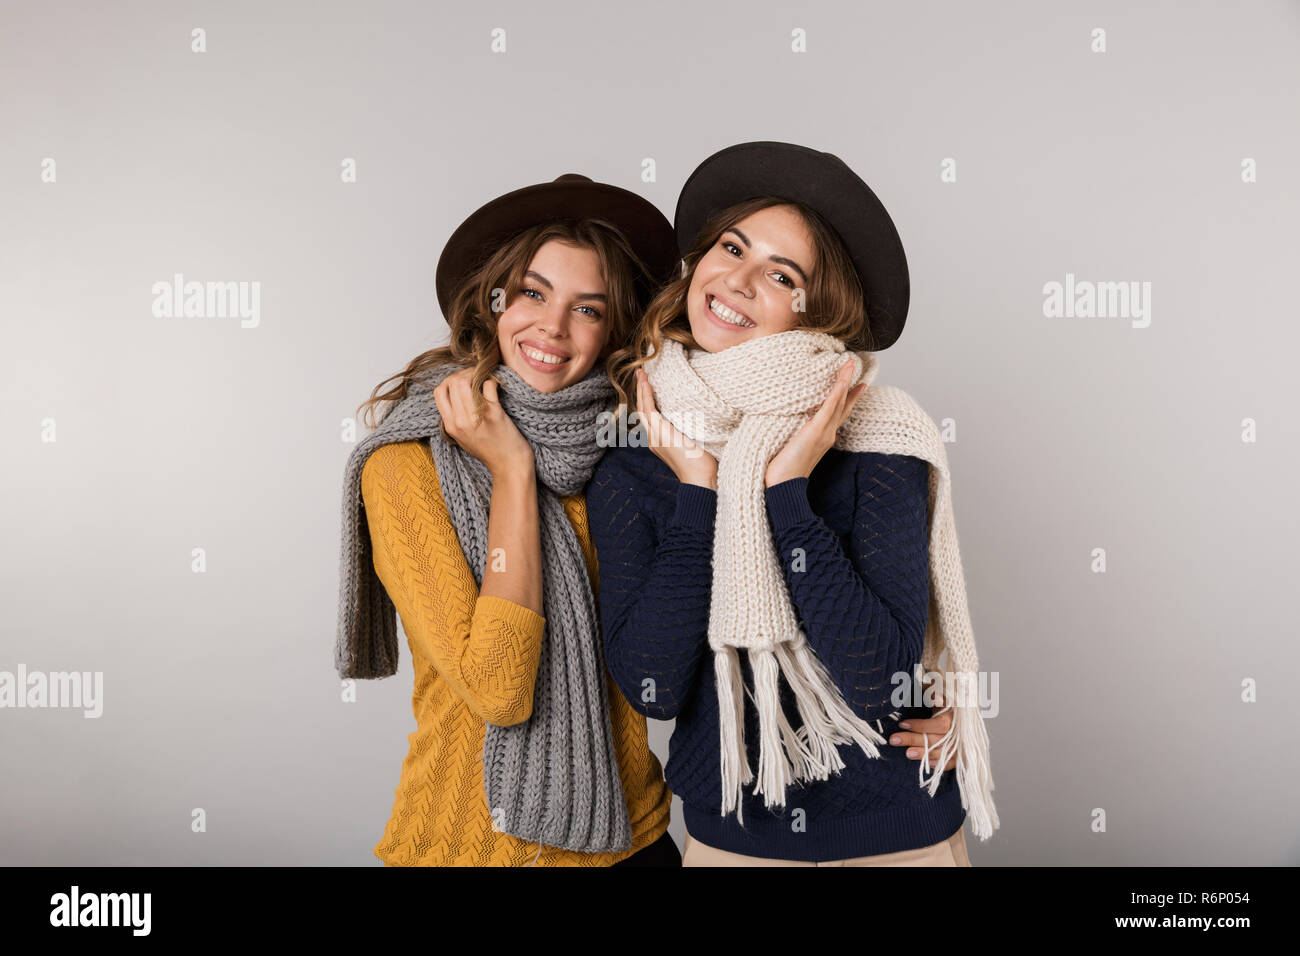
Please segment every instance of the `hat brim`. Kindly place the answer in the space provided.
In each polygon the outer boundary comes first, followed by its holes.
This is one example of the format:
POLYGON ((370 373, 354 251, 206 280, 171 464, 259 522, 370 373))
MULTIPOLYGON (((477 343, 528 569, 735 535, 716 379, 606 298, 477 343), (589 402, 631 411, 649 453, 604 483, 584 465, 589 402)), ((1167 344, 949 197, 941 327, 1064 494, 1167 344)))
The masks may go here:
POLYGON ((460 284, 509 239, 528 228, 553 220, 604 219, 619 229, 650 272, 653 284, 638 283, 638 292, 644 303, 679 262, 671 224, 659 209, 640 195, 618 187, 585 179, 563 177, 559 180, 520 188, 488 202, 465 219, 449 238, 439 259, 435 276, 436 293, 444 316, 448 314, 452 298, 460 284))
POLYGON ((698 166, 681 190, 675 214, 675 233, 682 256, 697 240, 704 224, 714 213, 746 199, 774 196, 798 202, 816 211, 831 225, 845 245, 864 290, 874 352, 894 343, 904 329, 910 297, 910 281, 904 247, 895 225, 881 201, 858 175, 836 156, 794 144, 766 141, 734 145, 715 153, 698 166))

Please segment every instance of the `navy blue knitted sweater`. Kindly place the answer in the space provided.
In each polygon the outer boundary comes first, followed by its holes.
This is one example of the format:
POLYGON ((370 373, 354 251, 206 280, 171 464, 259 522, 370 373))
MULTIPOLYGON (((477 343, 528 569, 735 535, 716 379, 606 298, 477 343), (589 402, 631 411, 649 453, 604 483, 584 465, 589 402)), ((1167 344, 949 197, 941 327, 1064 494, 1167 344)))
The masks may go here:
MULTIPOLYGON (((909 850, 945 840, 962 827, 965 816, 953 771, 946 771, 934 797, 918 785, 919 761, 907 759, 904 747, 881 744, 882 758, 870 758, 855 745, 839 746, 846 768, 828 780, 795 785, 787 793, 786 807, 769 811, 748 786, 742 803, 744 826, 721 814, 718 708, 712 654, 707 642, 717 491, 679 481, 669 467, 647 448, 625 447, 607 451, 586 489, 588 518, 599 561, 599 605, 608 669, 633 707, 650 718, 676 719, 665 776, 671 789, 683 799, 686 830, 702 844, 745 855, 816 862, 909 850)), ((928 539, 928 463, 914 457, 829 450, 808 478, 792 479, 765 489, 767 513, 793 606, 807 637, 853 710, 889 737, 901 719, 931 716, 928 706, 894 708, 892 674, 913 671, 921 656, 930 598, 928 539), (802 571, 793 559, 802 548, 802 571)), ((757 716, 747 699, 744 734, 751 768, 757 768, 757 716)), ((782 704, 794 727, 802 726, 791 690, 782 681, 782 704)), ((746 687, 754 686, 746 655, 740 654, 746 687)))

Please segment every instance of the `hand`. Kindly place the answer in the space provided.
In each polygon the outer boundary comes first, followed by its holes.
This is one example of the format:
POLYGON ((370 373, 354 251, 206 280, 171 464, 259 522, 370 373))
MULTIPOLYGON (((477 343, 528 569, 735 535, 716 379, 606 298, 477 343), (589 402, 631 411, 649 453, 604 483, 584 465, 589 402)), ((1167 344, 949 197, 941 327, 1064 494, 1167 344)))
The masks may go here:
MULTIPOLYGON (((907 759, 920 760, 924 754, 927 744, 931 747, 948 732, 952 725, 952 712, 949 708, 944 713, 928 718, 912 718, 902 721, 899 726, 905 731, 892 734, 889 741, 891 745, 909 747, 907 759)), ((934 769, 940 752, 936 748, 931 750, 928 760, 930 767, 934 769)), ((953 770, 957 763, 957 754, 955 750, 943 770, 953 770)), ((936 692, 937 705, 936 710, 944 710, 942 693, 936 692)))
POLYGON ((476 418, 472 386, 473 368, 466 368, 447 376, 434 390, 434 397, 447 435, 465 451, 482 461, 495 478, 508 470, 526 468, 533 469, 533 449, 499 404, 496 380, 489 379, 484 382, 482 394, 486 400, 483 418, 476 418))
POLYGON ((645 427, 649 446, 656 456, 668 464, 680 481, 699 485, 716 490, 717 460, 676 429, 657 409, 652 388, 643 369, 639 367, 636 371, 636 390, 637 410, 645 427))
POLYGON ((768 464, 765 475, 765 483, 768 487, 798 477, 809 477, 815 466, 835 442, 838 430, 850 414, 855 403, 867 387, 866 382, 850 388, 853 364, 850 359, 841 368, 829 395, 812 418, 800 427, 768 464))

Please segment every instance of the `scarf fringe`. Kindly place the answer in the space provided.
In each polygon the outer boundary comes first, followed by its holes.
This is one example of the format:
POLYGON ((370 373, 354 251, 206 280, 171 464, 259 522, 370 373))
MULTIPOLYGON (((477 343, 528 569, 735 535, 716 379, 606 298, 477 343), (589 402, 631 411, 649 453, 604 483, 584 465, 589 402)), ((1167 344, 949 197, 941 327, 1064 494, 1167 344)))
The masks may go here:
POLYGON ((743 701, 741 697, 742 679, 737 648, 727 646, 717 650, 714 659, 717 693, 719 704, 721 788, 722 792, 722 815, 735 811, 739 823, 743 825, 741 802, 743 786, 753 779, 744 743, 743 701))
MULTIPOLYGON (((759 723, 759 764, 754 795, 763 797, 766 808, 783 807, 787 790, 796 782, 828 779, 846 766, 836 747, 841 744, 856 743, 871 757, 880 758, 878 745, 886 743, 886 738, 847 706, 822 662, 807 643, 780 642, 773 648, 749 648, 748 654, 755 685, 753 696, 759 723), (792 728, 781 706, 779 680, 782 675, 793 690, 803 726, 792 728)), ((723 816, 734 810, 742 826, 741 805, 744 785, 753 780, 744 743, 743 695, 744 689, 737 647, 724 646, 715 650, 715 672, 719 705, 723 816)))
POLYGON ((982 841, 987 840, 1000 824, 992 795, 994 788, 989 757, 989 740, 975 690, 977 675, 972 671, 945 672, 944 700, 951 702, 933 715, 938 716, 947 711, 953 712, 952 725, 946 734, 931 745, 924 734, 925 752, 920 762, 919 775, 920 785, 934 795, 941 781, 943 770, 955 751, 957 758, 956 773, 963 807, 969 815, 975 835, 982 841), (938 751, 936 768, 926 780, 930 754, 937 747, 938 751))
POLYGON ((777 646, 776 653, 786 680, 794 693, 798 710, 803 723, 797 732, 801 741, 806 741, 804 752, 807 756, 804 763, 805 772, 798 775, 798 779, 825 780, 843 769, 844 763, 835 745, 840 741, 832 719, 826 712, 816 686, 802 677, 807 666, 801 664, 795 649, 785 642, 777 646))
MULTIPOLYGON (((760 754, 754 795, 763 797, 767 808, 784 807, 787 789, 799 781, 826 780, 845 766, 836 748, 845 743, 857 744, 869 757, 879 758, 887 737, 850 709, 820 659, 806 641, 778 643, 774 648, 747 648, 755 686, 752 696, 758 714, 760 754), (792 728, 780 704, 780 676, 793 690, 803 726, 792 728)), ((920 786, 934 796, 942 780, 943 768, 956 753, 956 773, 963 806, 979 839, 986 841, 1000 824, 993 799, 988 736, 974 690, 976 675, 971 672, 946 673, 944 701, 953 701, 935 713, 953 712, 953 724, 946 734, 932 742, 923 734, 925 751, 918 768, 920 786), (937 750, 937 767, 927 775, 930 755, 937 750)), ((743 695, 745 691, 737 647, 725 646, 715 650, 715 672, 720 709, 721 759, 724 815, 734 811, 743 826, 741 806, 744 786, 754 780, 744 743, 743 695)), ((895 710, 889 716, 895 720, 901 715, 895 710)))
POLYGON ((784 794, 794 780, 794 763, 802 764, 802 758, 796 757, 792 762, 784 747, 777 714, 783 716, 779 697, 778 666, 774 653, 769 650, 750 650, 749 657, 755 685, 754 692, 759 722, 760 754, 755 794, 764 796, 767 807, 784 802, 784 794))

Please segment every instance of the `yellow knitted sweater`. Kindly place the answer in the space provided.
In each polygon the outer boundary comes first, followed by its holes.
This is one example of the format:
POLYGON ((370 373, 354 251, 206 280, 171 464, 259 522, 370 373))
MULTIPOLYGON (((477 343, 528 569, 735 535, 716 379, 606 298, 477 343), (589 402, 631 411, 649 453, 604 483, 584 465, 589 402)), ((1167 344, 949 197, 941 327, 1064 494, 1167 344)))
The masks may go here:
MULTIPOLYGON (((586 854, 530 843, 494 829, 484 793, 482 754, 486 720, 504 726, 526 720, 531 713, 533 684, 540 656, 545 618, 531 609, 498 596, 480 596, 447 510, 430 450, 423 441, 382 445, 369 456, 362 470, 361 487, 377 574, 397 609, 410 647, 415 674, 412 706, 417 726, 404 761, 390 819, 373 853, 388 865, 555 866, 607 866, 651 844, 668 829, 671 797, 659 762, 648 746, 646 719, 632 708, 606 672, 613 737, 632 830, 632 848, 622 853, 586 854)), ((585 554, 593 589, 598 592, 597 557, 590 539, 584 497, 579 494, 562 499, 585 554)))

